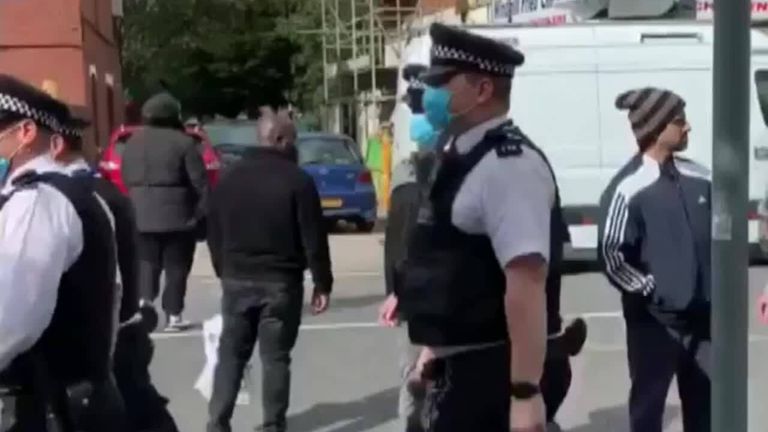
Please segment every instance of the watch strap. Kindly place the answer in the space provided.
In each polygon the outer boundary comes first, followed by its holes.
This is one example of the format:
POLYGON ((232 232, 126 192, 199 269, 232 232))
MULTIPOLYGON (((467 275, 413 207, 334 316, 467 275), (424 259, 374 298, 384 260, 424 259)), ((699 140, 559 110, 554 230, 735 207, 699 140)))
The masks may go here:
POLYGON ((537 395, 541 392, 539 385, 534 383, 526 382, 511 382, 511 393, 512 397, 516 399, 523 400, 529 399, 537 395))

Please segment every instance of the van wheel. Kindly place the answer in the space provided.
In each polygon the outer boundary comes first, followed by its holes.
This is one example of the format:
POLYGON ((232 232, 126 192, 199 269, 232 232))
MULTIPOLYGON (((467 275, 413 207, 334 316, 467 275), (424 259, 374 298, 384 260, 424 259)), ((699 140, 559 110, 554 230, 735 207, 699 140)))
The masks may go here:
POLYGON ((374 230, 375 226, 375 221, 369 221, 361 220, 363 221, 358 221, 356 224, 358 232, 365 233, 370 233, 374 230))

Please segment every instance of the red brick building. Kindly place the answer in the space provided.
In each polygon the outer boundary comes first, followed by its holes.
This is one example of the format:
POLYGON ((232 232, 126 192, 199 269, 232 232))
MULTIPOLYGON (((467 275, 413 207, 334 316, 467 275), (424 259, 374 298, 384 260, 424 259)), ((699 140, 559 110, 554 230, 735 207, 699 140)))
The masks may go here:
POLYGON ((105 144, 112 129, 122 121, 123 113, 120 60, 115 25, 115 16, 121 13, 121 0, 0 0, 0 71, 17 76, 39 87, 54 88, 60 98, 94 123, 86 139, 89 146, 105 144))

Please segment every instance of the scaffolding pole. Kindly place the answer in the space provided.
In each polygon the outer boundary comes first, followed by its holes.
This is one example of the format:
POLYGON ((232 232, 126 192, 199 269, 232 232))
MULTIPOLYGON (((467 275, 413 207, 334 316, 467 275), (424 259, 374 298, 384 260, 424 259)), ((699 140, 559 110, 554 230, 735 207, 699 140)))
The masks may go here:
POLYGON ((377 87, 376 76, 376 45, 375 18, 374 0, 369 0, 369 24, 370 28, 369 32, 370 40, 370 56, 371 78, 371 95, 374 101, 374 107, 376 104, 376 91, 377 87))
POLYGON ((323 76, 323 106, 322 110, 323 114, 323 128, 327 130, 329 125, 328 116, 329 99, 328 76, 328 72, 327 33, 326 0, 321 0, 322 32, 322 40, 323 76))

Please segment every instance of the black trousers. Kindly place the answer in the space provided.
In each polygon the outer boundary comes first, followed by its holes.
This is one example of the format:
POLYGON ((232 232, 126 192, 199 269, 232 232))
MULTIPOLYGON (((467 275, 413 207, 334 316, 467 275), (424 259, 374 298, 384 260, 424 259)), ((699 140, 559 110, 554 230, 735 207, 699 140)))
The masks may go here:
POLYGON ((433 384, 428 390, 425 405, 425 429, 429 432, 463 432, 472 431, 495 432, 509 432, 511 390, 510 385, 510 351, 507 343, 497 346, 473 351, 469 351, 432 361, 427 367, 427 378, 433 380, 433 384))
POLYGON ((568 356, 549 356, 549 351, 544 366, 542 379, 540 385, 543 399, 545 404, 547 421, 552 422, 565 399, 569 390, 572 378, 572 372, 568 356))
POLYGON ((672 379, 676 375, 682 407, 684 432, 710 432, 710 339, 708 329, 702 327, 699 331, 683 332, 668 328, 651 317, 639 320, 631 319, 627 320, 627 336, 629 368, 631 383, 629 402, 631 432, 661 432, 665 403, 672 379))
POLYGON ((117 384, 124 401, 126 410, 126 432, 178 432, 175 422, 167 408, 168 400, 160 394, 152 383, 149 368, 154 352, 154 347, 147 331, 139 324, 134 324, 121 329, 118 334, 114 357, 114 365, 113 369, 117 384))
POLYGON ((193 263, 196 241, 194 232, 150 233, 140 233, 138 242, 140 263, 139 270, 140 298, 153 302, 159 294, 161 273, 165 271, 165 287, 162 298, 162 308, 167 314, 176 315, 181 314, 184 308, 184 303, 187 287, 187 279, 193 263))
POLYGON ((262 368, 262 399, 264 416, 262 427, 265 432, 284 432, 286 428, 286 414, 289 406, 291 352, 297 340, 301 318, 303 299, 303 283, 299 280, 291 283, 224 281, 222 304, 223 328, 219 343, 218 360, 214 376, 213 392, 209 406, 208 432, 231 432, 230 422, 242 380, 245 366, 250 359, 257 339, 262 368))
POLYGON ((63 389, 48 389, 56 394, 48 401, 52 401, 51 410, 47 409, 40 393, 36 391, 2 395, 3 410, 0 414, 0 432, 100 432, 108 430, 118 432, 127 432, 125 428, 125 408, 121 396, 111 376, 102 382, 89 382, 87 393, 79 394, 84 387, 69 387, 73 394, 69 398, 63 389), (49 411, 55 414, 49 417, 49 411))

